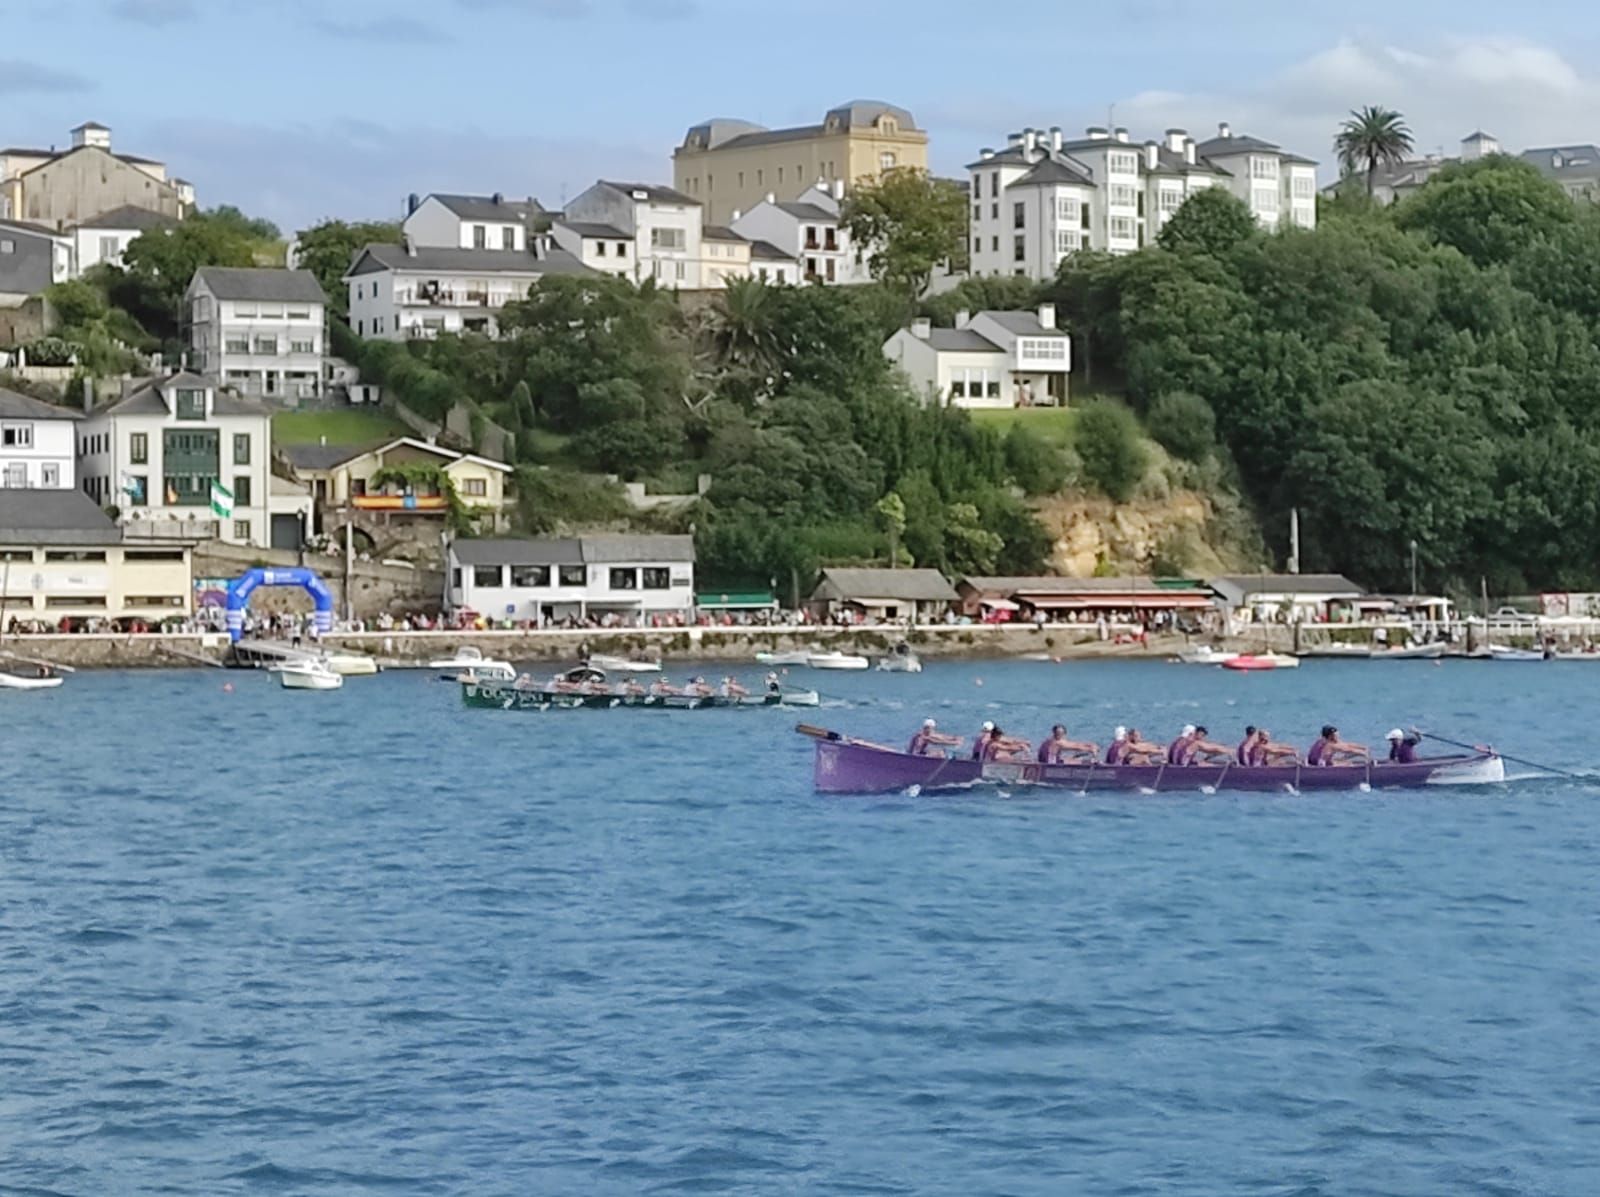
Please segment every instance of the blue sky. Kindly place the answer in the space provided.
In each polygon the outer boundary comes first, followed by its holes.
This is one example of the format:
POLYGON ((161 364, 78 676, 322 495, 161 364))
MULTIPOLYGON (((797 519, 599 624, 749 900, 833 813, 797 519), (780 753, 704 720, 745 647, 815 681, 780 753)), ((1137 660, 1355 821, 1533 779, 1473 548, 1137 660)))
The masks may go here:
POLYGON ((670 180, 670 154, 687 126, 712 115, 739 116, 771 126, 815 122, 826 108, 855 97, 883 98, 908 107, 930 134, 934 169, 950 174, 1013 127, 1104 123, 1109 108, 1141 138, 1173 124, 1208 133, 1220 120, 1326 161, 1331 131, 1348 107, 1371 102, 1402 109, 1423 149, 1445 148, 1479 126, 1513 147, 1600 139, 1600 30, 1586 5, 1560 0, 1515 6, 1481 0, 1348 1, 1334 6, 1267 0, 1128 0, 1113 4, 948 0, 189 0, 0 0, 0 145, 64 144, 70 127, 89 118, 113 126, 116 149, 162 159, 197 186, 203 207, 227 202, 295 228, 325 216, 394 216, 408 191, 463 190, 532 194, 554 207, 598 177, 670 180))

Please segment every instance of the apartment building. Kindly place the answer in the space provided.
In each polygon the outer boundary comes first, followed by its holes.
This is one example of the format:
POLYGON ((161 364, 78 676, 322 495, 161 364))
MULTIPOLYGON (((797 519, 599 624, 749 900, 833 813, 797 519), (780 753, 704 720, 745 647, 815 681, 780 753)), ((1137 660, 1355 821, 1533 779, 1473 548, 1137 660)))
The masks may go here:
POLYGON ((288 403, 321 396, 327 351, 326 298, 311 271, 262 268, 201 267, 185 292, 191 367, 215 385, 225 385, 241 394, 288 403))
POLYGON ((1042 280, 1053 276, 1063 258, 1083 248, 1126 254, 1150 243, 1190 194, 1208 187, 1225 186, 1241 197, 1264 228, 1276 228, 1284 221, 1311 228, 1315 221, 1315 164, 1256 138, 1235 135, 1223 124, 1217 137, 1199 144, 1183 129, 1168 129, 1160 141, 1133 142, 1126 128, 1089 127, 1081 139, 1067 140, 1059 127, 1013 133, 1002 150, 986 149, 969 165, 971 268, 974 275, 1016 274, 1042 280))
POLYGON ((680 191, 658 185, 600 180, 572 200, 551 228, 556 244, 571 253, 585 266, 639 283, 652 278, 658 286, 682 290, 696 290, 724 284, 728 275, 723 269, 707 272, 704 205, 680 191))
POLYGON ((881 101, 856 100, 829 110, 818 124, 772 130, 741 119, 716 118, 691 127, 673 155, 674 188, 703 205, 707 222, 731 224, 734 211, 750 211, 770 192, 780 201, 796 200, 819 180, 848 186, 898 167, 928 168, 928 137, 907 110, 881 101))
POLYGON ((76 424, 82 418, 80 412, 45 402, 0 386, 0 489, 75 489, 76 424))
POLYGON ((25 221, 57 230, 68 229, 126 205, 179 219, 195 208, 194 188, 181 179, 169 178, 164 162, 113 151, 110 128, 92 121, 71 129, 71 144, 67 149, 0 148, 0 218, 25 221))
POLYGON ((797 264, 797 275, 801 281, 824 284, 849 284, 870 281, 870 272, 862 255, 856 251, 841 220, 841 202, 845 189, 842 181, 836 181, 831 187, 818 183, 801 193, 797 200, 783 201, 771 192, 748 212, 735 212, 731 228, 748 239, 774 247, 797 264))

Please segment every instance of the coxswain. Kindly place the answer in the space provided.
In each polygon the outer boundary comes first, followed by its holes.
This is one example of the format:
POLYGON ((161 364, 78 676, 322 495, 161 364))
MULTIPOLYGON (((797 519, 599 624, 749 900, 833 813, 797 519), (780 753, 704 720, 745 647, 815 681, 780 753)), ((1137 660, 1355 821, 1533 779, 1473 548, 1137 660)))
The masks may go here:
POLYGON ((936 721, 932 718, 926 718, 919 729, 910 740, 907 751, 909 755, 919 756, 934 755, 931 749, 943 747, 959 747, 962 742, 961 737, 938 732, 936 728, 936 721))
POLYGON ((1185 724, 1178 738, 1172 741, 1168 746, 1166 759, 1168 764, 1178 765, 1185 764, 1190 742, 1194 739, 1196 732, 1196 726, 1185 724))
POLYGON ((1245 730, 1244 738, 1239 745, 1236 751, 1235 758, 1236 763, 1249 766, 1252 762, 1250 758, 1256 741, 1258 729, 1253 725, 1248 725, 1245 730))
POLYGON ((1181 763, 1187 765, 1196 763, 1201 758, 1205 758, 1206 763, 1220 763, 1228 760, 1234 755, 1226 746, 1210 741, 1206 738, 1209 734, 1208 729, 1202 725, 1196 727, 1194 734, 1190 739, 1181 763))
POLYGON ((1408 735, 1397 728, 1390 731, 1386 737, 1389 743, 1388 760, 1392 763, 1410 764, 1417 760, 1417 748, 1422 734, 1414 730, 1408 735))
POLYGON ((1128 731, 1124 726, 1119 726, 1114 729, 1112 740, 1105 754, 1104 763, 1111 765, 1117 765, 1123 763, 1127 753, 1128 731))
POLYGON ((534 688, 534 680, 529 674, 524 672, 518 675, 513 686, 518 690, 529 690, 534 688))
POLYGON ((1065 755, 1086 756, 1092 762, 1098 754, 1098 746, 1091 743, 1074 741, 1067 738, 1067 732, 1064 725, 1057 724, 1052 727, 1050 737, 1043 742, 1038 750, 1037 759, 1039 763, 1050 764, 1063 764, 1065 755))
POLYGON ((1145 741, 1137 729, 1128 730, 1126 743, 1122 757, 1118 763, 1132 765, 1153 765, 1159 763, 1163 755, 1159 744, 1145 741))
POLYGON ((723 679, 721 691, 724 697, 737 698, 748 696, 749 691, 739 683, 732 676, 728 676, 723 679))
POLYGON ((765 680, 766 695, 776 697, 781 697, 782 693, 782 686, 777 672, 769 672, 765 680))

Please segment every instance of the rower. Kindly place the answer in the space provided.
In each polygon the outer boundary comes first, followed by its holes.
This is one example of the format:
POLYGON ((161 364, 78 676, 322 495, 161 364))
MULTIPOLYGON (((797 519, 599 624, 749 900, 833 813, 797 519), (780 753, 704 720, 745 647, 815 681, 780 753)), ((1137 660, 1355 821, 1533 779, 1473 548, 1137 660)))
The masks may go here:
POLYGON ((982 724, 980 732, 974 739, 971 755, 972 760, 984 760, 984 753, 988 737, 996 730, 994 722, 985 720, 982 724))
POLYGON ((739 683, 732 676, 728 676, 723 679, 722 688, 722 693, 724 697, 736 698, 748 696, 748 690, 739 683))
POLYGON ((932 718, 925 718, 918 732, 913 735, 907 749, 908 753, 915 756, 935 755, 930 750, 937 747, 958 747, 962 742, 961 737, 938 732, 936 728, 936 721, 932 718))
POLYGON ((1167 750, 1167 763, 1175 765, 1184 764, 1190 742, 1194 739, 1196 732, 1196 726, 1185 724, 1178 738, 1170 743, 1167 750))
POLYGON ((1027 741, 1005 735, 1001 729, 991 723, 987 735, 980 748, 980 759, 986 762, 1013 762, 1019 759, 1026 760, 1030 747, 1027 741))
POLYGON ((1098 754, 1098 746, 1092 743, 1073 741, 1067 738, 1067 733, 1064 725, 1057 724, 1052 727, 1050 737, 1040 745, 1037 756, 1038 763, 1048 764, 1065 764, 1063 757, 1069 754, 1088 757, 1091 763, 1098 754))
POLYGON ((708 697, 713 696, 713 690, 701 676, 696 676, 691 681, 685 692, 701 697, 708 697))
POLYGON ((646 694, 646 690, 633 675, 629 675, 624 681, 623 688, 625 695, 632 697, 642 696, 646 694))
POLYGON ((1254 766, 1286 765, 1298 763, 1298 751, 1291 745, 1272 742, 1268 729, 1262 728, 1257 730, 1255 737, 1250 746, 1247 764, 1254 766))
POLYGON ((1138 728, 1128 730, 1126 743, 1119 764, 1138 765, 1158 765, 1163 754, 1159 744, 1143 740, 1138 728))
POLYGON ((1122 726, 1117 726, 1114 731, 1112 741, 1105 755, 1105 763, 1109 765, 1122 764, 1127 752, 1128 730, 1122 726))
POLYGON ((1388 760, 1392 763, 1408 764, 1417 761, 1417 749, 1422 733, 1413 730, 1409 736, 1399 729, 1393 729, 1385 736, 1389 743, 1388 760))
POLYGON ((1238 746, 1235 757, 1236 763, 1243 765, 1251 764, 1251 755, 1257 736, 1257 728, 1253 725, 1248 725, 1245 730, 1244 738, 1238 746))
POLYGON ((674 696, 682 693, 664 677, 658 677, 652 682, 651 692, 658 696, 674 696))
POLYGON ((781 697, 782 689, 780 680, 776 672, 769 672, 765 680, 766 692, 768 696, 777 697, 781 697))
POLYGON ((1217 763, 1229 760, 1233 753, 1225 746, 1205 739, 1209 734, 1208 729, 1202 725, 1196 727, 1180 763, 1185 765, 1196 764, 1198 758, 1204 757, 1208 763, 1217 763))
POLYGON ((1312 746, 1307 755, 1307 764, 1315 766, 1330 766, 1347 762, 1352 758, 1369 757, 1368 749, 1364 746, 1339 740, 1337 727, 1326 724, 1322 729, 1322 735, 1312 746))

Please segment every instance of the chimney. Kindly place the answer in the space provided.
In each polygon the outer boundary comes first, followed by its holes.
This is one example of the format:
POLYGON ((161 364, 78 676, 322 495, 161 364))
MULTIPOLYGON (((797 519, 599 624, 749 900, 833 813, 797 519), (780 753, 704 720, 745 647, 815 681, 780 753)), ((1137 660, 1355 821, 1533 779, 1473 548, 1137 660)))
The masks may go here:
POLYGON ((1160 146, 1158 142, 1151 140, 1145 143, 1145 164, 1147 169, 1152 171, 1157 168, 1159 160, 1159 152, 1160 146))
POLYGON ((987 147, 980 150, 980 160, 990 160, 994 155, 994 149, 987 147))
POLYGON ((1060 153, 1063 143, 1063 135, 1061 126, 1053 126, 1049 129, 1051 149, 1055 152, 1060 153))
POLYGON ((1125 127, 1117 127, 1114 131, 1114 136, 1117 141, 1125 144, 1129 142, 1129 130, 1125 127))
POLYGON ((970 322, 971 315, 969 309, 963 308, 955 312, 954 325, 955 329, 965 329, 970 322))
POLYGON ((1232 138, 1231 125, 1227 122, 1219 122, 1218 129, 1218 135, 1222 138, 1232 138))
POLYGON ((842 201, 845 193, 845 180, 841 178, 833 180, 833 196, 836 201, 842 201))
POLYGON ((1182 129, 1172 128, 1165 131, 1165 145, 1168 150, 1174 153, 1182 153, 1184 144, 1187 139, 1187 131, 1182 129))
POLYGON ((1186 136, 1184 140, 1183 151, 1186 164, 1194 165, 1197 164, 1197 156, 1196 143, 1191 139, 1186 136))
POLYGON ((1026 154, 1031 155, 1037 143, 1037 137, 1036 132, 1033 128, 1029 127, 1023 130, 1022 137, 1022 148, 1026 154))
POLYGON ((408 196, 406 210, 407 216, 415 212, 420 205, 420 196, 416 193, 412 193, 408 196))
POLYGON ((415 257, 417 253, 415 244, 413 240, 408 234, 403 237, 404 251, 408 257, 415 257))
POLYGON ((496 192, 491 195, 492 203, 497 206, 503 205, 504 201, 503 193, 496 192))
POLYGON ((910 327, 911 334, 918 339, 926 341, 930 339, 931 331, 931 321, 925 317, 920 317, 913 320, 910 327))
POLYGON ((742 215, 742 209, 735 208, 732 213, 730 223, 735 225, 742 215))
POLYGON ((775 194, 776 193, 768 191, 765 196, 765 202, 771 204, 776 203, 775 194))
POLYGON ((1088 139, 1098 141, 1108 139, 1109 134, 1107 128, 1096 126, 1091 126, 1086 129, 1086 135, 1088 139))
POLYGON ((82 408, 85 413, 91 412, 94 404, 94 391, 93 380, 86 375, 82 381, 82 408))
POLYGON ((1007 142, 1009 148, 1016 148, 1021 146, 1023 142, 1023 134, 1019 132, 1008 133, 1007 142))
POLYGON ((1052 303, 1044 303, 1038 309, 1038 319, 1042 328, 1052 330, 1056 329, 1057 325, 1056 306, 1052 303))

